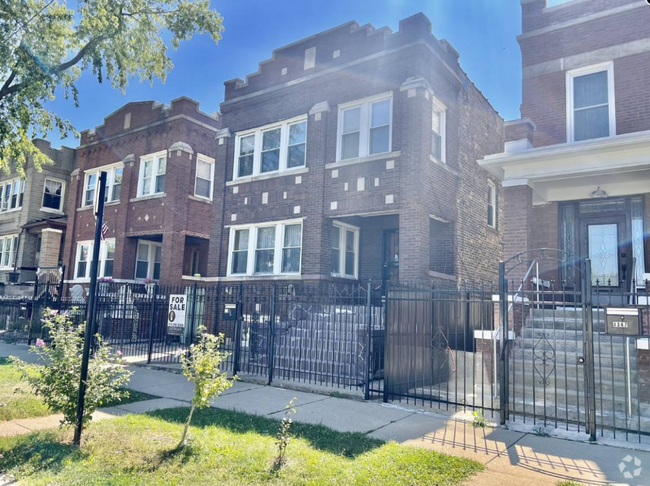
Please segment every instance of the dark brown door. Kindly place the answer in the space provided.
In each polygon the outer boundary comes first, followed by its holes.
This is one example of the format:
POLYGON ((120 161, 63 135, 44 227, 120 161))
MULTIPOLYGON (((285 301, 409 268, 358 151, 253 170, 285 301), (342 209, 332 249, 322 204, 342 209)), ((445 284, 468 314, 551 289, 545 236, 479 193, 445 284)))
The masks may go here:
POLYGON ((395 283, 399 281, 399 229, 392 229, 390 230, 384 230, 383 237, 383 280, 395 283))

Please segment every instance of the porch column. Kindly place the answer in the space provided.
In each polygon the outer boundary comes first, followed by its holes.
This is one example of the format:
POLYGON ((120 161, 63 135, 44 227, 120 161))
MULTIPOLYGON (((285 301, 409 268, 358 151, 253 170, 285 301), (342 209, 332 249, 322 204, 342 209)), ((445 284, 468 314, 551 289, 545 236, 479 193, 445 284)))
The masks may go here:
POLYGON ((173 233, 166 233, 163 235, 162 250, 162 261, 160 275, 160 283, 177 285, 183 283, 182 279, 185 248, 185 241, 186 235, 175 232, 173 233))
MULTIPOLYGON (((527 185, 527 181, 507 181, 503 182, 504 205, 503 212, 504 257, 506 261, 515 255, 533 249, 532 229, 534 224, 533 213, 533 192, 531 187, 527 185)), ((508 273, 508 278, 515 279, 523 278, 527 270, 521 266, 508 273)))
POLYGON ((62 235, 62 230, 50 228, 44 228, 41 232, 41 248, 39 262, 39 267, 43 268, 46 267, 57 267, 59 262, 59 258, 62 235))

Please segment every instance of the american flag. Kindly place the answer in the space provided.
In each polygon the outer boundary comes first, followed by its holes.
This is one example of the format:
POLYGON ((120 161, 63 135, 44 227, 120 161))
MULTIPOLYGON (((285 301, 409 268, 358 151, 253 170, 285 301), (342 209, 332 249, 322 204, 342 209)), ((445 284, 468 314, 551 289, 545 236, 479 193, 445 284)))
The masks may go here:
POLYGON ((109 228, 107 224, 105 223, 103 223, 101 230, 101 239, 104 240, 106 239, 106 235, 108 234, 109 228))

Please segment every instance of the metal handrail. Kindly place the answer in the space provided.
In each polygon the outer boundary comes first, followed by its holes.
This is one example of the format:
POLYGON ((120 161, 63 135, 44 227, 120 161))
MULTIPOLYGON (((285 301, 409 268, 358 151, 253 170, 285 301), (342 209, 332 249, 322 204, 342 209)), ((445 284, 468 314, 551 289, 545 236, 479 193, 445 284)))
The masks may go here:
POLYGON ((636 280, 636 272, 637 268, 636 261, 636 257, 632 257, 632 266, 630 284, 630 290, 629 305, 636 305, 636 295, 637 291, 636 280))
MULTIPOLYGON (((537 267, 537 276, 539 274, 538 267, 538 260, 534 259, 531 264, 522 281, 517 291, 513 297, 513 301, 509 304, 508 309, 508 314, 512 309, 514 303, 519 295, 522 291, 525 282, 531 274, 533 267, 537 267)), ((537 286, 537 290, 539 293, 539 276, 538 276, 536 284, 537 286)))

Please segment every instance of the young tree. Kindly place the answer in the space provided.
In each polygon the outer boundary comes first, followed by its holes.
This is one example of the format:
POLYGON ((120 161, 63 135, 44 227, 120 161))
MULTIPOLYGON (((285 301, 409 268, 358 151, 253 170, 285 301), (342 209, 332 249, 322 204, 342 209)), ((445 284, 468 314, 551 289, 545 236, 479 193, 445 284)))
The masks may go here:
POLYGON ((216 43, 221 37, 222 19, 218 12, 210 9, 208 0, 14 0, 0 0, 0 170, 9 170, 9 161, 13 160, 17 171, 22 175, 27 157, 32 157, 37 167, 49 160, 30 142, 34 136, 45 136, 51 129, 57 129, 63 138, 75 130, 70 123, 45 108, 45 102, 54 99, 56 90, 61 89, 65 98, 71 98, 78 107, 76 82, 83 70, 90 68, 100 83, 107 79, 115 87, 124 91, 130 78, 136 77, 153 82, 154 78, 165 79, 172 66, 163 37, 164 31, 170 34, 171 47, 176 49, 182 41, 190 39, 195 33, 208 33, 216 43))
POLYGON ((210 400, 218 396, 233 385, 235 378, 229 379, 226 373, 220 370, 221 365, 229 355, 219 350, 224 341, 223 333, 217 336, 205 332, 205 327, 199 327, 198 342, 191 345, 187 355, 180 354, 183 375, 195 384, 195 389, 188 418, 185 424, 182 438, 178 446, 180 448, 186 445, 188 431, 195 409, 210 406, 210 400))

